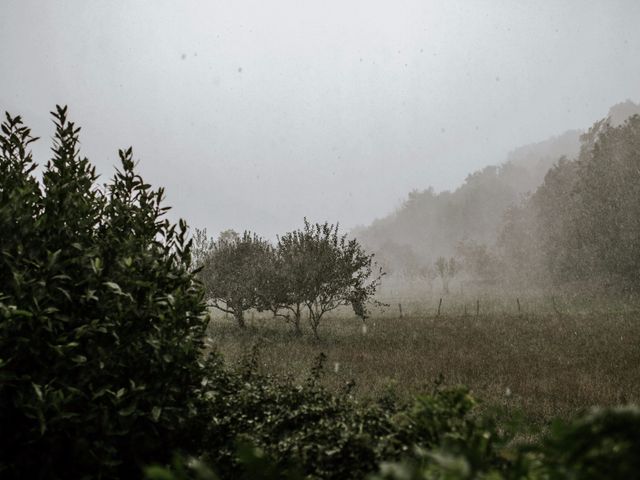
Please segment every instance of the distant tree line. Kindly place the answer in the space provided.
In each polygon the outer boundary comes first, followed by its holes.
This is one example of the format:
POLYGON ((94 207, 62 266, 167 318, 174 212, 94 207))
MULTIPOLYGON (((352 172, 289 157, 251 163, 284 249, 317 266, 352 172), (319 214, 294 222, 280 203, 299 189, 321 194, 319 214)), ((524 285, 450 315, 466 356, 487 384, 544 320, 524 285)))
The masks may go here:
POLYGON ((497 248, 508 278, 534 277, 538 282, 548 279, 555 285, 575 283, 585 285, 595 281, 600 284, 634 290, 640 289, 640 116, 635 115, 622 124, 614 127, 604 120, 596 123, 581 139, 582 145, 579 156, 573 160, 562 158, 549 170, 542 185, 527 199, 508 211, 500 232, 497 248))
POLYGON ((617 291, 638 289, 638 216, 636 211, 640 202, 638 188, 638 120, 632 115, 640 113, 640 106, 628 101, 612 107, 608 116, 582 135, 577 130, 512 151, 503 165, 486 167, 468 176, 460 187, 452 191, 435 192, 432 188, 411 192, 404 204, 394 212, 354 232, 365 247, 376 254, 376 259, 388 274, 387 284, 399 286, 416 282, 429 292, 438 287, 444 293, 463 288, 542 288, 562 286, 571 289, 608 285, 617 291), (448 262, 454 257, 456 267, 453 274, 443 275, 441 258, 448 262))
MULTIPOLYGON (((437 208, 430 198, 436 198, 431 191, 411 195, 402 210, 384 225, 379 221, 363 234, 366 241, 380 231, 391 229, 403 217, 410 214, 418 225, 413 229, 419 231, 433 224, 433 218, 459 226, 459 233, 455 235, 443 231, 424 231, 416 238, 423 238, 420 248, 414 234, 394 232, 398 239, 377 245, 371 243, 386 271, 400 281, 426 281, 432 290, 434 281, 439 279, 443 293, 449 293, 453 281, 481 288, 495 286, 521 286, 595 288, 608 286, 619 291, 636 291, 640 289, 640 116, 636 115, 615 126, 607 119, 598 122, 580 138, 580 150, 575 158, 560 157, 548 171, 539 187, 505 207, 509 195, 499 188, 493 197, 488 188, 496 177, 487 170, 470 177, 455 197, 465 192, 475 191, 473 202, 483 203, 483 194, 488 203, 471 208, 456 206, 451 195, 451 203, 437 208), (490 223, 495 235, 473 233, 485 216, 486 207, 491 211, 490 223), (434 247, 442 244, 444 237, 450 242, 448 250, 434 247), (501 222, 495 222, 495 215, 502 216, 501 222), (412 244, 401 244, 403 238, 412 244), (496 195, 502 200, 494 202, 496 195), (470 211, 477 212, 469 218, 470 211)), ((444 193, 437 196, 439 202, 444 201, 444 193)))
POLYGON ((275 246, 255 233, 245 232, 240 235, 233 231, 223 232, 217 240, 208 237, 205 230, 196 230, 194 237, 196 263, 199 277, 204 286, 206 298, 211 306, 234 317, 240 329, 245 327, 245 314, 247 310, 267 311, 289 323, 297 335, 302 334, 302 320, 305 313, 314 336, 318 337, 318 329, 325 314, 342 306, 351 306, 355 314, 364 320, 367 316, 367 304, 379 286, 383 272, 374 262, 373 255, 366 252, 356 239, 348 239, 346 234, 340 234, 338 225, 323 223, 312 224, 305 219, 303 227, 278 237, 275 246))

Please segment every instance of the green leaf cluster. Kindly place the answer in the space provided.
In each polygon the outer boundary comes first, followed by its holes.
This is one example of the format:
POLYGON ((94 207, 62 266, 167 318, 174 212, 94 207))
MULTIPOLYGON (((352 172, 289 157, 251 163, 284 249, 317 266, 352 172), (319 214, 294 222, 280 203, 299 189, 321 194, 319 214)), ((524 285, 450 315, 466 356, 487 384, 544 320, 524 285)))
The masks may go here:
POLYGON ((79 152, 79 128, 67 119, 67 108, 59 107, 52 113, 56 128, 51 157, 39 179, 29 146, 35 139, 19 117, 5 116, 0 141, 0 478, 124 478, 138 472, 141 464, 163 459, 173 448, 187 448, 194 431, 192 426, 203 375, 201 356, 206 319, 201 288, 190 272, 190 247, 184 222, 175 225, 164 218, 163 190, 153 190, 135 171, 131 148, 119 151, 120 167, 106 185, 98 186, 95 168, 79 152))

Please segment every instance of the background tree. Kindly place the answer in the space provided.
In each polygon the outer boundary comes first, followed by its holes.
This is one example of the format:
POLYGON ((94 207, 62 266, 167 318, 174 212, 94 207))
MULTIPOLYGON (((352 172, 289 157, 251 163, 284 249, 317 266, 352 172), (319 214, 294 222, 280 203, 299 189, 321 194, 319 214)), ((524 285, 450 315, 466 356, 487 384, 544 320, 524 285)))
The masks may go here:
POLYGON ((347 240, 347 235, 339 235, 339 225, 310 223, 305 219, 303 229, 288 233, 279 240, 279 251, 284 270, 291 274, 290 295, 294 302, 294 308, 299 312, 300 299, 307 308, 309 315, 309 322, 314 335, 318 338, 318 328, 322 318, 326 313, 344 305, 351 305, 355 313, 363 319, 367 317, 366 304, 376 291, 383 273, 373 262, 373 255, 367 253, 355 239, 347 240))
POLYGON ((268 289, 269 275, 272 271, 272 257, 274 253, 273 247, 269 242, 250 232, 244 232, 243 236, 223 235, 213 243, 211 248, 204 258, 202 268, 198 274, 204 286, 206 298, 210 305, 219 310, 233 315, 240 328, 245 328, 244 312, 252 308, 262 309, 264 305, 264 294, 268 289))
POLYGON ((290 232, 278 238, 275 255, 272 256, 269 265, 269 272, 266 276, 268 280, 264 285, 263 294, 265 308, 271 310, 274 316, 282 318, 293 327, 294 333, 299 336, 302 332, 301 320, 304 309, 306 296, 306 284, 309 266, 304 242, 300 241, 297 232, 290 232))
POLYGON ((460 264, 456 267, 461 271, 466 272, 475 283, 486 285, 495 285, 499 280, 501 275, 502 267, 500 260, 496 254, 486 245, 477 243, 473 241, 463 241, 458 244, 456 251, 460 259, 460 264))
POLYGON ((583 279, 598 275, 605 283, 638 290, 640 286, 640 116, 635 115, 616 128, 609 124, 597 125, 584 138, 584 147, 578 160, 577 180, 573 192, 578 201, 572 204, 573 231, 576 241, 572 244, 575 255, 579 256, 586 268, 579 272, 583 279))
POLYGON ((512 206, 505 213, 496 244, 496 250, 502 270, 502 279, 506 284, 523 286, 540 285, 549 279, 541 245, 541 239, 537 215, 531 204, 529 196, 519 204, 512 206))
POLYGON ((574 188, 577 180, 578 163, 562 157, 548 172, 543 183, 537 190, 531 199, 531 204, 536 216, 536 222, 539 227, 536 233, 543 251, 545 267, 550 274, 553 281, 557 284, 574 281, 582 276, 579 271, 585 267, 578 253, 579 247, 579 239, 575 231, 574 213, 579 209, 579 199, 575 194, 574 188))
POLYGON ((449 294, 449 283, 452 278, 458 273, 459 267, 457 262, 455 258, 451 257, 448 259, 444 257, 439 257, 434 264, 437 274, 441 279, 444 293, 449 294))

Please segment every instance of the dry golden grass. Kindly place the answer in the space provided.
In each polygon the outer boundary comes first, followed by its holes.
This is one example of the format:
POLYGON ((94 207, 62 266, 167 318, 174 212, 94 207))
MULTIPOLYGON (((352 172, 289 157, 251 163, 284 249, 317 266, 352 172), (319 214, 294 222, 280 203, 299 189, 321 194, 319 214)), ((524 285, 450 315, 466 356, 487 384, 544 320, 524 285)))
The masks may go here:
POLYGON ((504 415, 524 415, 528 423, 541 425, 551 418, 568 416, 586 407, 640 401, 640 318, 635 312, 624 312, 612 314, 502 314, 441 316, 406 316, 402 319, 389 316, 368 319, 365 334, 360 320, 348 316, 328 318, 320 327, 321 341, 315 341, 309 333, 300 338, 293 336, 282 321, 255 317, 247 331, 241 332, 229 319, 215 318, 209 330, 213 342, 230 362, 239 361, 257 342, 261 342, 260 367, 265 371, 291 375, 300 379, 306 376, 315 357, 323 351, 327 356, 325 381, 330 388, 340 388, 351 379, 356 382, 355 393, 363 397, 376 397, 392 387, 399 395, 410 395, 430 390, 435 379, 442 373, 446 384, 466 384, 486 408, 497 409, 504 415))

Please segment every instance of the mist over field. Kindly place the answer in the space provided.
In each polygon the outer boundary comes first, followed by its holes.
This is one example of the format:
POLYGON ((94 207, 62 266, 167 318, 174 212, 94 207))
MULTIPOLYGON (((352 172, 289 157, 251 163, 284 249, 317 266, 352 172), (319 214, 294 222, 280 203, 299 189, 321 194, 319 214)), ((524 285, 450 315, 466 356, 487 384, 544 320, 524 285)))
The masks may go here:
POLYGON ((634 0, 585 1, 461 0, 338 1, 254 0, 0 0, 0 327, 0 479, 281 480, 465 480, 640 479, 640 113, 640 2, 634 0))

